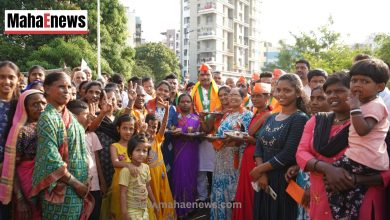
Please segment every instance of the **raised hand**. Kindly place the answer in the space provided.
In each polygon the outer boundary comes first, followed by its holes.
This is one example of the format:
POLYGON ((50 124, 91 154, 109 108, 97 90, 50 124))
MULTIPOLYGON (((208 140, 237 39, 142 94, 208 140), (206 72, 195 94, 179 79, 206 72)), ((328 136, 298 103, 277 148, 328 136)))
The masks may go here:
POLYGON ((112 104, 105 102, 107 103, 102 104, 100 111, 102 114, 107 115, 111 112, 113 108, 112 104))
POLYGON ((359 93, 355 93, 351 92, 349 97, 348 98, 347 103, 349 104, 351 111, 352 109, 356 109, 360 108, 361 104, 359 98, 360 94, 359 93))
POLYGON ((136 90, 138 85, 137 84, 136 82, 133 86, 133 83, 130 81, 128 85, 128 95, 129 103, 132 102, 130 103, 134 103, 137 97, 137 95, 136 90))
POLYGON ((169 102, 168 101, 164 101, 161 97, 158 97, 157 100, 157 104, 162 106, 166 109, 170 108, 169 107, 169 102))

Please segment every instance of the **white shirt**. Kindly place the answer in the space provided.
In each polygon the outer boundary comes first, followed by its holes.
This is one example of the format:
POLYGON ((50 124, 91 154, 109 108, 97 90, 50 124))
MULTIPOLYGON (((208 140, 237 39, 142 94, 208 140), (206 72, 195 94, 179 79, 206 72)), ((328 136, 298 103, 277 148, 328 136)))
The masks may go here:
POLYGON ((311 89, 309 85, 308 84, 304 86, 304 90, 305 94, 309 97, 311 96, 311 89))
MULTIPOLYGON (((379 97, 381 97, 385 104, 389 112, 390 110, 390 91, 386 86, 385 89, 383 91, 379 93, 379 97)), ((390 123, 390 113, 388 116, 388 120, 390 123)))

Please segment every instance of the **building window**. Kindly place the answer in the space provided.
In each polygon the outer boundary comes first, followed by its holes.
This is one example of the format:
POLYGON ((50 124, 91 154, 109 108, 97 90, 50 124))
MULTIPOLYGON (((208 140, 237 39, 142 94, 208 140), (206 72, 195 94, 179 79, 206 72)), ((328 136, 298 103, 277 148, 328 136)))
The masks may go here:
POLYGON ((208 15, 207 17, 206 15, 206 23, 208 24, 213 22, 213 16, 208 15))

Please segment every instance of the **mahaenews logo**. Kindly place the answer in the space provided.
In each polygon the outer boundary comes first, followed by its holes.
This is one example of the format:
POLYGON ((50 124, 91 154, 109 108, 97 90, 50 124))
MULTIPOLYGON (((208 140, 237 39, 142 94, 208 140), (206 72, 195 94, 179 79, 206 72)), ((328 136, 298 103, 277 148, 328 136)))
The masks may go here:
POLYGON ((88 34, 88 10, 5 10, 5 29, 4 34, 88 34))

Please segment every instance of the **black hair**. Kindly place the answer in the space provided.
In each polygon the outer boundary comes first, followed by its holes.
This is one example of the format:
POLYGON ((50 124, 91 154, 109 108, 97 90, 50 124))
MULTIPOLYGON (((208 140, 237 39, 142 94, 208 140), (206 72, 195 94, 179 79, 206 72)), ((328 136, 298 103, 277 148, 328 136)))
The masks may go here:
POLYGON ((118 74, 115 74, 111 76, 111 82, 117 84, 121 84, 123 82, 123 78, 122 76, 118 74))
POLYGON ((311 95, 312 95, 314 91, 319 90, 322 92, 324 92, 323 87, 322 86, 318 86, 314 88, 311 90, 311 95))
POLYGON ((230 94, 231 88, 229 86, 225 85, 223 86, 221 86, 218 91, 218 97, 220 93, 220 92, 224 90, 226 90, 228 94, 229 92, 230 94))
POLYGON ((55 82, 63 78, 70 77, 64 72, 55 72, 48 74, 45 78, 43 85, 46 86, 50 86, 55 82))
POLYGON ((127 83, 132 82, 133 86, 136 82, 139 86, 140 85, 142 84, 142 79, 140 77, 135 76, 131 77, 128 81, 129 82, 127 83))
POLYGON ((353 58, 353 62, 357 62, 361 60, 367 59, 371 59, 372 57, 370 55, 366 54, 358 54, 353 58))
POLYGON ((102 84, 98 81, 90 81, 87 85, 85 89, 87 93, 87 91, 92 87, 95 86, 99 86, 100 90, 102 90, 102 84))
POLYGON ((327 72, 321 69, 313 69, 315 70, 310 70, 307 75, 308 81, 309 82, 310 82, 312 78, 316 76, 320 76, 325 78, 325 80, 327 79, 328 75, 329 74, 325 73, 327 72))
POLYGON ((69 101, 67 105, 68 110, 73 113, 73 114, 77 116, 78 115, 84 110, 89 109, 89 107, 87 103, 83 101, 79 100, 71 100, 73 101, 69 101))
POLYGON ((4 67, 8 67, 15 71, 17 75, 18 78, 19 76, 20 78, 21 74, 19 67, 14 63, 10 61, 0 61, 0 68, 4 67))
POLYGON ((295 88, 295 90, 301 95, 297 98, 296 102, 296 105, 298 109, 307 114, 308 112, 308 107, 309 99, 305 93, 303 89, 303 85, 301 79, 297 76, 299 75, 294 74, 286 73, 288 74, 284 74, 278 79, 277 83, 279 83, 281 81, 289 81, 290 85, 295 88))
POLYGON ((296 60, 295 64, 302 63, 306 65, 309 71, 310 69, 310 64, 307 60, 303 59, 301 59, 297 61, 296 60))
POLYGON ((350 78, 349 78, 347 73, 345 72, 336 72, 338 73, 334 73, 328 77, 326 81, 323 85, 322 87, 325 92, 327 88, 327 87, 334 84, 340 84, 349 89, 350 87, 350 78))
POLYGON ((185 96, 189 97, 192 103, 192 100, 193 102, 191 95, 187 93, 181 93, 183 94, 179 95, 178 99, 178 103, 180 103, 181 98, 185 96))
POLYGON ((110 92, 112 92, 116 93, 116 92, 115 88, 111 87, 106 87, 102 92, 102 93, 105 92, 106 94, 110 92))
POLYGON ((384 83, 386 84, 389 79, 389 68, 386 63, 379 59, 364 59, 354 63, 350 70, 349 75, 351 79, 352 76, 361 75, 366 76, 372 79, 375 83, 379 84, 380 83, 384 83))
POLYGON ((172 73, 168 75, 164 78, 164 80, 173 79, 178 79, 176 74, 174 73, 172 73))
POLYGON ((266 72, 261 73, 259 77, 261 78, 259 79, 264 78, 272 78, 273 76, 274 75, 270 72, 266 71, 266 72))
POLYGON ((79 85, 78 89, 79 91, 89 82, 87 81, 82 81, 79 85))
POLYGON ((131 156, 136 147, 140 144, 147 144, 148 146, 148 154, 152 146, 148 143, 148 140, 145 135, 139 134, 136 135, 134 135, 129 141, 127 145, 127 153, 130 158, 131 158, 131 156))
POLYGON ((245 96, 241 89, 235 88, 233 89, 238 89, 239 93, 241 97, 241 98, 245 98, 245 96))
POLYGON ((211 74, 214 76, 216 74, 221 74, 221 72, 219 71, 215 71, 211 74))
POLYGON ((150 113, 146 115, 145 119, 145 123, 149 124, 150 121, 156 121, 156 120, 158 121, 158 125, 157 132, 158 132, 161 126, 161 123, 157 118, 155 114, 153 114, 150 113))
POLYGON ((195 84, 194 82, 188 82, 186 86, 186 90, 192 86, 196 85, 195 84))
POLYGON ((164 80, 160 81, 156 86, 156 89, 160 87, 160 86, 164 84, 168 86, 169 90, 171 89, 171 85, 168 81, 164 80))
POLYGON ((35 65, 31 67, 28 72, 29 76, 34 70, 38 69, 43 71, 44 73, 45 71, 45 70, 42 66, 38 65, 35 65))
POLYGON ((153 79, 150 77, 143 77, 142 80, 142 84, 146 82, 150 81, 153 79))
MULTIPOLYGON (((120 116, 116 119, 115 124, 117 128, 121 128, 119 127, 123 124, 121 123, 133 121, 136 122, 136 120, 134 117, 127 114, 124 114, 120 116)), ((135 123, 135 124, 136 125, 138 123, 135 123)))
POLYGON ((111 89, 116 90, 118 87, 116 83, 110 82, 108 83, 107 83, 104 89, 107 90, 107 89, 111 89))

